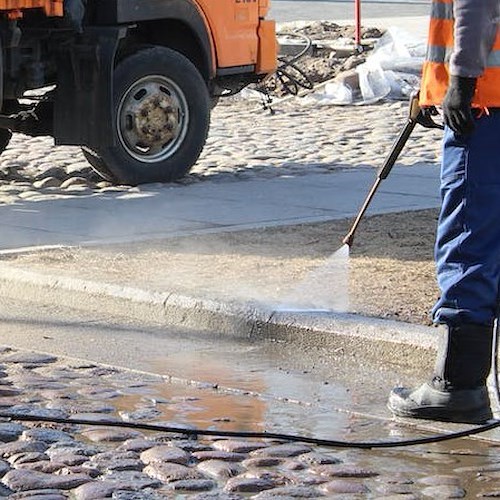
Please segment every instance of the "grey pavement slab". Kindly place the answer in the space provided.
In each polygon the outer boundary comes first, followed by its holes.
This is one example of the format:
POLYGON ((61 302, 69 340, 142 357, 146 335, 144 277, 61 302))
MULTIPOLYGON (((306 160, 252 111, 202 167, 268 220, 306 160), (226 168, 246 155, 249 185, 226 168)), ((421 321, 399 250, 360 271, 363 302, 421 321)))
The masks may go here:
MULTIPOLYGON (((203 232, 224 231, 339 219, 355 216, 377 174, 373 169, 352 169, 330 173, 226 183, 211 181, 184 186, 152 185, 143 187, 132 196, 118 192, 101 195, 82 195, 42 201, 25 201, 12 205, 0 205, 0 250, 45 245, 79 245, 123 241, 135 241, 203 232)), ((395 167, 389 178, 383 181, 370 209, 371 214, 428 208, 439 205, 438 179, 439 171, 435 166, 420 165, 415 167, 395 167)))
MULTIPOLYGON (((270 16, 280 22, 300 20, 323 20, 327 19, 336 20, 354 20, 354 1, 310 0, 272 0, 271 5, 270 16)), ((428 15, 430 10, 430 1, 395 1, 389 0, 383 1, 373 1, 361 0, 361 19, 365 25, 364 19, 401 18, 405 19, 419 17, 428 15)))
POLYGON ((9 226, 4 224, 0 224, 0 230, 1 234, 0 239, 2 249, 11 249, 29 247, 34 247, 48 245, 61 245, 60 241, 65 241, 64 245, 78 245, 81 238, 75 235, 68 234, 62 235, 59 233, 44 231, 37 228, 29 228, 17 226, 9 226))

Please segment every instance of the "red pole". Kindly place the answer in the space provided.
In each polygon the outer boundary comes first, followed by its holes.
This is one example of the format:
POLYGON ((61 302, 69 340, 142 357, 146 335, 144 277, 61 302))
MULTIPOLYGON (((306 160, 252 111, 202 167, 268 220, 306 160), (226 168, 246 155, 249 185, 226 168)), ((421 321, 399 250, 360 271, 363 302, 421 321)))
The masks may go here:
POLYGON ((361 0, 354 0, 355 2, 355 43, 358 50, 361 46, 361 0))

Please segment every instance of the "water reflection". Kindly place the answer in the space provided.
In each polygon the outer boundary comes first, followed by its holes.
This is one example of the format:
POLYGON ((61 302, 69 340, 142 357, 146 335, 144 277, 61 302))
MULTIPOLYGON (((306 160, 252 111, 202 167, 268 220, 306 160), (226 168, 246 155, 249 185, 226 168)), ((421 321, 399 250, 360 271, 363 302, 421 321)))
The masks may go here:
POLYGON ((199 427, 229 430, 262 431, 302 434, 309 436, 332 437, 339 439, 351 432, 355 416, 334 410, 333 400, 338 408, 349 404, 352 396, 345 388, 336 384, 317 383, 304 373, 281 369, 277 360, 275 369, 263 366, 261 355, 249 349, 246 353, 244 364, 224 362, 229 353, 200 351, 181 352, 151 360, 151 371, 165 375, 167 382, 151 385, 145 394, 124 394, 118 402, 120 411, 134 414, 140 410, 145 416, 144 407, 154 408, 155 412, 160 412, 154 420, 193 425, 199 427))
MULTIPOLYGON (((273 431, 352 441, 411 439, 424 434, 420 431, 397 422, 335 411, 334 402, 353 403, 347 396, 339 397, 340 388, 326 386, 331 406, 316 403, 311 391, 307 392, 305 382, 300 388, 291 386, 301 379, 295 373, 252 368, 252 351, 248 351, 244 371, 238 363, 224 364, 224 356, 212 356, 206 352, 171 354, 167 364, 165 358, 154 360, 153 364, 161 364, 163 373, 169 372, 172 377, 168 380, 122 390, 122 397, 112 399, 119 414, 133 420, 164 422, 173 426, 186 425, 205 428, 238 431, 273 431), (308 401, 302 402, 282 397, 285 391, 297 394, 306 392, 310 397, 308 401), (286 384, 291 387, 279 387, 286 384)), ((311 447, 316 451, 340 459, 347 467, 351 466, 377 472, 377 476, 364 481, 371 491, 393 493, 397 490, 412 492, 433 491, 433 481, 445 490, 448 475, 472 498, 495 489, 500 476, 500 448, 476 441, 462 440, 453 442, 388 450, 363 450, 311 447)))

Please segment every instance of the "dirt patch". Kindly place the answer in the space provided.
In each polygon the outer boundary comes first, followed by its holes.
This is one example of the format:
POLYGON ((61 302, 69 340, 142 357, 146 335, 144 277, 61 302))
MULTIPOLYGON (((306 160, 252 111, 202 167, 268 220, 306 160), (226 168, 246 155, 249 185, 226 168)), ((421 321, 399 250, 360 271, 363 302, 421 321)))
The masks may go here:
POLYGON ((437 210, 424 210, 369 217, 362 223, 349 256, 333 257, 349 227, 351 220, 177 238, 139 244, 101 248, 78 248, 43 252, 11 258, 13 264, 53 275, 69 276, 163 292, 174 292, 196 297, 238 302, 258 302, 279 307, 325 308, 336 306, 340 297, 347 300, 345 308, 349 311, 429 325, 429 311, 438 295, 434 274, 433 247, 437 210), (300 300, 291 304, 290 296, 300 300))
POLYGON ((286 95, 288 89, 294 89, 293 79, 300 85, 306 79, 313 85, 332 79, 340 74, 353 69, 364 62, 374 46, 374 41, 381 37, 385 31, 372 27, 361 27, 361 50, 357 50, 354 46, 355 27, 351 25, 344 26, 328 21, 315 21, 299 26, 285 24, 277 34, 281 43, 288 40, 297 42, 307 37, 312 43, 310 50, 296 61, 295 54, 288 54, 281 53, 279 59, 279 69, 284 70, 266 81, 265 88, 271 93, 279 96, 286 95), (287 66, 291 61, 295 66, 287 66))
MULTIPOLYGON (((342 39, 354 41, 355 35, 355 25, 340 25, 331 21, 312 21, 310 22, 303 22, 301 26, 290 27, 290 23, 284 24, 281 30, 279 30, 279 34, 292 33, 296 33, 307 36, 314 40, 338 40, 342 39)), ((361 41, 371 40, 382 36, 384 30, 372 27, 361 27, 360 31, 361 41)))

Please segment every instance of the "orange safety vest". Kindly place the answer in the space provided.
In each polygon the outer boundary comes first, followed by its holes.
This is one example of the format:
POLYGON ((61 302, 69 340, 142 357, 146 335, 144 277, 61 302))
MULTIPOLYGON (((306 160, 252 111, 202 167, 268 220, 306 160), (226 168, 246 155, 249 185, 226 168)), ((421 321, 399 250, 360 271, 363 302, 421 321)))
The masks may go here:
MULTIPOLYGON (((448 86, 449 73, 448 68, 448 62, 454 46, 454 33, 453 0, 432 0, 432 9, 429 30, 429 35, 426 60, 423 66, 422 79, 420 91, 420 106, 441 105, 448 86)), ((490 107, 500 107, 500 29, 498 28, 492 50, 489 55, 484 73, 478 78, 472 106, 481 108, 490 107)))

